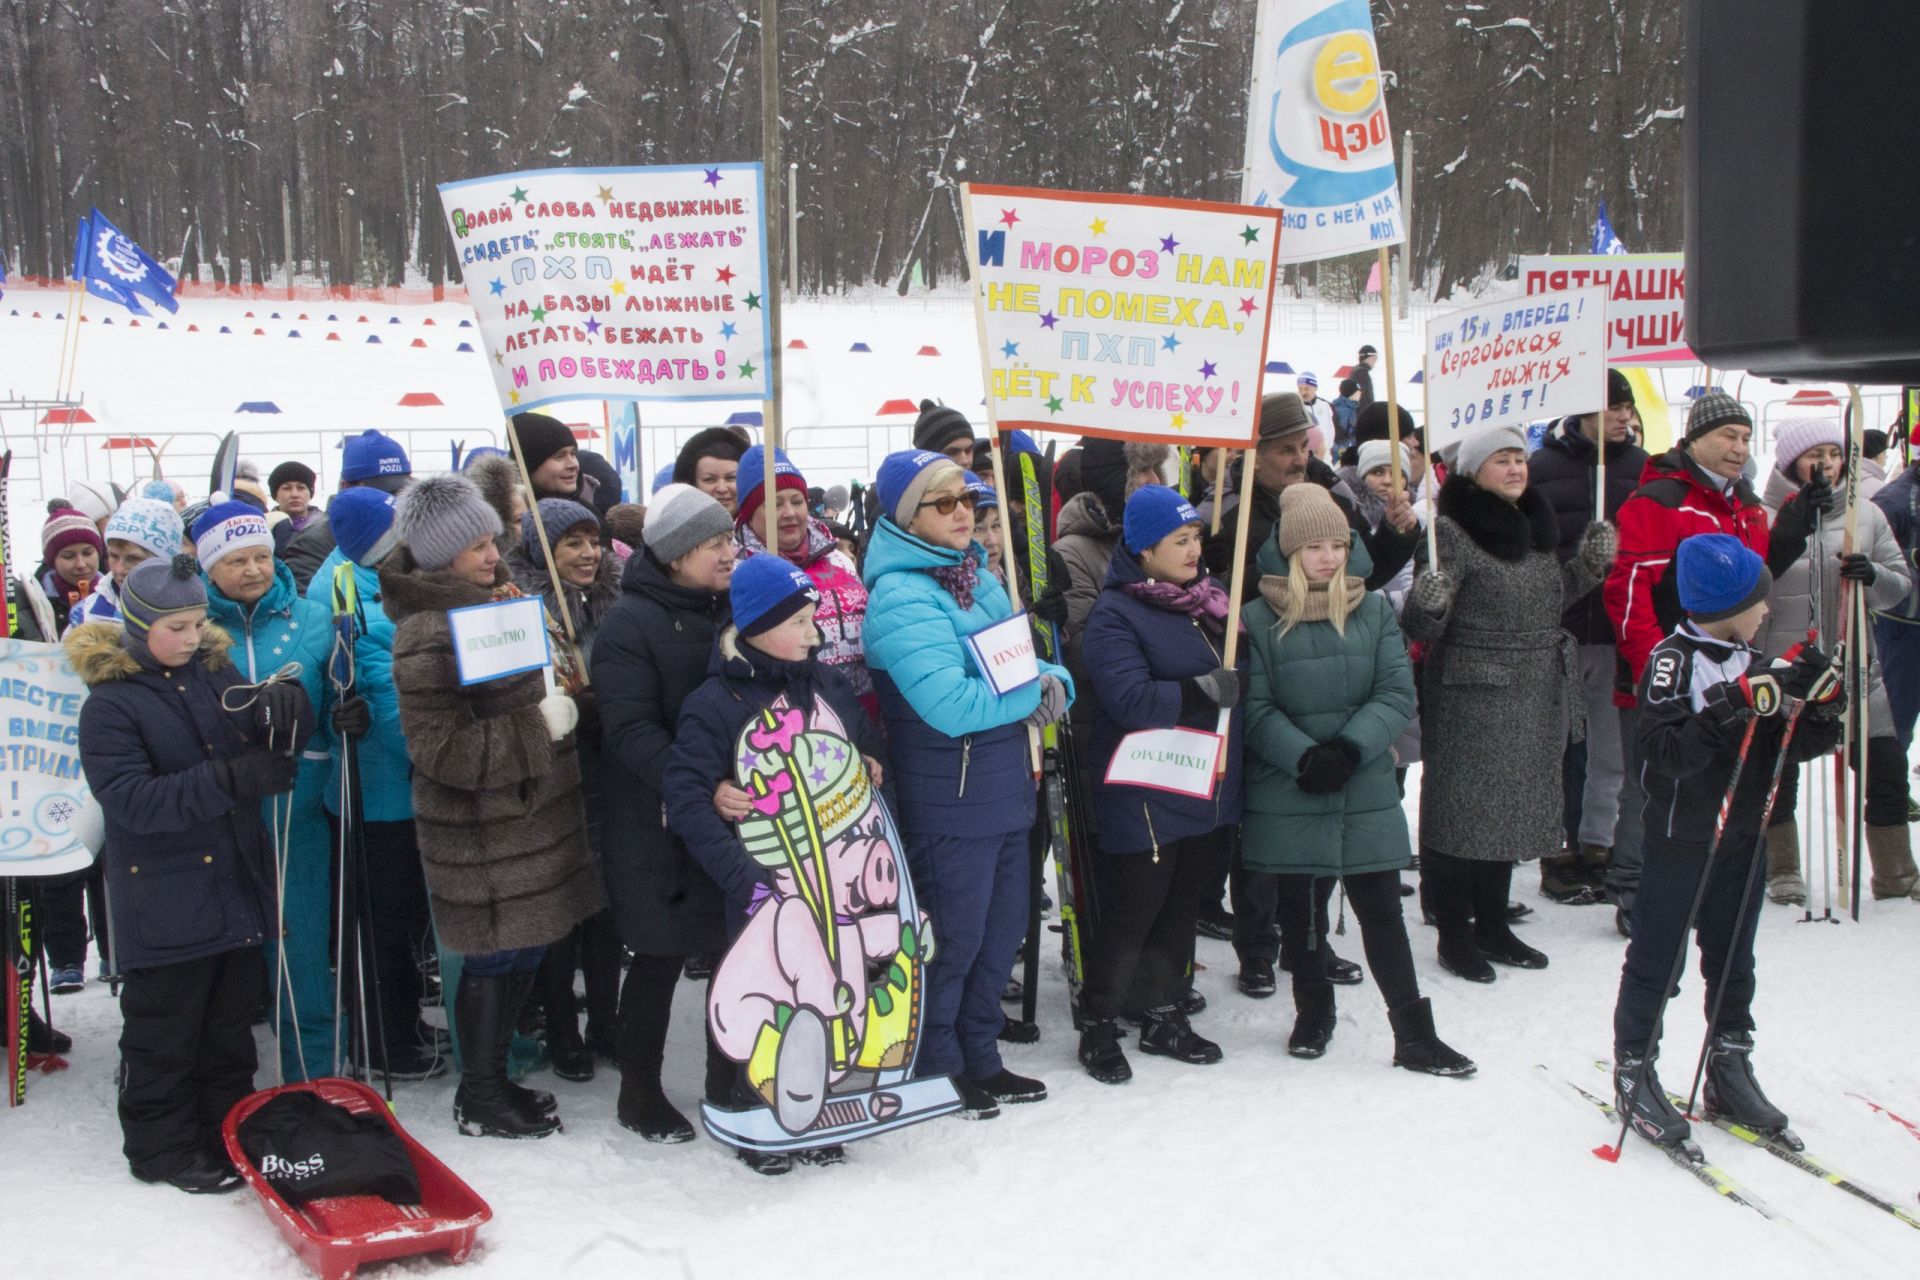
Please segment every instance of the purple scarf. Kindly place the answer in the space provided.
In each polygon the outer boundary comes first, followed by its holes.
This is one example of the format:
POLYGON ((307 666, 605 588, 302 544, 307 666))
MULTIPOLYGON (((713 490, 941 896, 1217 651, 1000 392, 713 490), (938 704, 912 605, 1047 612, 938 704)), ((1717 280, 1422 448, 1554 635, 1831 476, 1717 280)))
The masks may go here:
POLYGON ((950 594, 963 611, 970 610, 973 604, 975 588, 978 580, 978 561, 969 551, 958 566, 932 568, 930 572, 950 594))
POLYGON ((1209 625, 1218 633, 1224 633, 1230 597, 1211 576, 1204 574, 1185 587, 1162 581, 1139 581, 1120 584, 1122 590, 1133 598, 1165 610, 1184 613, 1204 625, 1209 625))

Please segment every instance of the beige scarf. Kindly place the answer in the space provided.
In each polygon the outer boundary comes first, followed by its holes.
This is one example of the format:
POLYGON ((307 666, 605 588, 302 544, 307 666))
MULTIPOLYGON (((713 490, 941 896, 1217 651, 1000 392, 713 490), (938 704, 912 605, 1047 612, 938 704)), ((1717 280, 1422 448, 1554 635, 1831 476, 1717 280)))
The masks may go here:
MULTIPOLYGON (((1287 579, 1286 575, 1263 575, 1259 582, 1260 594, 1279 619, 1285 621, 1288 602, 1287 579)), ((1329 618, 1327 582, 1310 584, 1305 608, 1298 621, 1303 622, 1325 621, 1329 618)), ((1364 579, 1347 574, 1346 581, 1349 598, 1356 605, 1365 593, 1364 579)))

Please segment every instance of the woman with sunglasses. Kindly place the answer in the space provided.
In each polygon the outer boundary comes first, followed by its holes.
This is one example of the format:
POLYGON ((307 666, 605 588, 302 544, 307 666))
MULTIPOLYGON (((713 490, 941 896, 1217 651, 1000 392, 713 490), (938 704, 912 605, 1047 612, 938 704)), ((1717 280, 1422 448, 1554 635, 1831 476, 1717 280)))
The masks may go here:
POLYGON ((922 1075, 951 1074, 969 1119, 997 1116, 999 1104, 1043 1100, 1045 1085, 1005 1069, 996 1038, 1005 1020, 999 1003, 1027 924, 1028 834, 1036 812, 1027 731, 1063 716, 1074 692, 1065 669, 1040 660, 1038 679, 1000 694, 977 664, 965 639, 1014 615, 1007 593, 985 566, 985 552, 973 536, 975 500, 961 468, 940 452, 908 451, 889 455, 879 469, 875 488, 882 513, 867 549, 864 570, 869 596, 865 634, 866 656, 889 734, 901 829, 915 890, 932 922, 933 941, 918 1062, 922 1075))

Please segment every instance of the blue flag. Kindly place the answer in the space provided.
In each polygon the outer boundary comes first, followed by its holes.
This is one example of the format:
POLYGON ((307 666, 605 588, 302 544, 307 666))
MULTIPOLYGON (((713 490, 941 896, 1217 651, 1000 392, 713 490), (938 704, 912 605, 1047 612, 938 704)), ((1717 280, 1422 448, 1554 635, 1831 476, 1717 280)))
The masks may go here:
POLYGON ((179 306, 173 296, 175 280, 164 268, 95 208, 82 224, 80 243, 76 244, 75 278, 85 280, 90 292, 126 306, 137 315, 147 314, 139 299, 150 301, 168 312, 176 312, 179 306))
POLYGON ((1595 255, 1626 255, 1629 251, 1617 235, 1608 217, 1605 200, 1599 202, 1597 217, 1594 227, 1591 252, 1595 255))

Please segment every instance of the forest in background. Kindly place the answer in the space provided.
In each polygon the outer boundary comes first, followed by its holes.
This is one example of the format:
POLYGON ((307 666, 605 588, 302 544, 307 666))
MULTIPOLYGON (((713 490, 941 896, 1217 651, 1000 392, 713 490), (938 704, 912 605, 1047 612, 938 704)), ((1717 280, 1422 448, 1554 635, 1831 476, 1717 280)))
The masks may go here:
MULTIPOLYGON (((459 281, 435 184, 514 169, 755 159, 760 149, 759 3, 738 0, 0 0, 0 242, 15 273, 64 275, 76 219, 94 205, 188 279, 226 284, 276 281, 286 267, 337 286, 459 281)), ((1233 200, 1238 194, 1255 0, 785 0, 780 8, 782 159, 798 165, 800 287, 824 292, 953 280, 961 268, 957 183, 970 181, 1233 200)), ((1682 7, 1667 0, 1371 0, 1394 132, 1415 135, 1413 218, 1408 256, 1417 286, 1441 298, 1499 271, 1518 253, 1585 251, 1597 201, 1607 199, 1617 232, 1635 252, 1681 248, 1682 7)), ((1356 294, 1370 258, 1316 264, 1289 282, 1339 300, 1356 294)))

